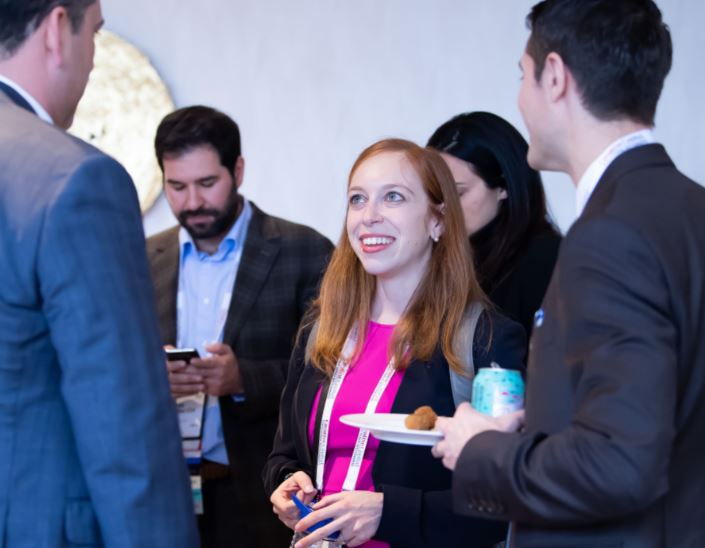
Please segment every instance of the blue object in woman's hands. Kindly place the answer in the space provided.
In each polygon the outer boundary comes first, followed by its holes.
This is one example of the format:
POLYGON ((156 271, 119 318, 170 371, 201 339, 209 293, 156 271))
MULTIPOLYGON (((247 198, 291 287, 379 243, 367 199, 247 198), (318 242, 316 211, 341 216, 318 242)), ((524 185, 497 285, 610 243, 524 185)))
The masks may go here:
MULTIPOLYGON (((296 495, 292 495, 292 499, 298 509, 300 514, 300 518, 302 519, 313 511, 311 507, 304 504, 296 495)), ((326 525, 332 521, 332 518, 328 518, 317 523, 306 530, 306 533, 311 533, 320 528, 326 525)), ((334 540, 338 538, 340 532, 338 531, 326 537, 334 540)))

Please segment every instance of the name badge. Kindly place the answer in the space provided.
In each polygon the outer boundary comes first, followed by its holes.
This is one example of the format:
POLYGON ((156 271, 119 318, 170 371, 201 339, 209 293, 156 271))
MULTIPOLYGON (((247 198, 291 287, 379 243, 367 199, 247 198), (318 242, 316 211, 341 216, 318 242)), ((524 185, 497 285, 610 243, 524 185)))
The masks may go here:
POLYGON ((206 396, 204 393, 201 393, 178 398, 176 402, 178 414, 179 424, 182 440, 182 446, 183 452, 189 464, 199 464, 201 457, 201 443, 204 420, 205 416, 206 396))

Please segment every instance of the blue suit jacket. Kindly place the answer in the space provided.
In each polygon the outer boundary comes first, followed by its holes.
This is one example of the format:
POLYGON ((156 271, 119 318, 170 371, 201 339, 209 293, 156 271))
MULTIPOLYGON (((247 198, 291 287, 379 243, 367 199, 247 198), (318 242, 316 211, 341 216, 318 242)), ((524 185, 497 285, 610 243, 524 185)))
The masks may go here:
POLYGON ((98 546, 197 546, 197 534, 174 406, 168 390, 136 195, 127 172, 115 161, 85 143, 44 122, 0 86, 0 546, 29 547, 98 546))

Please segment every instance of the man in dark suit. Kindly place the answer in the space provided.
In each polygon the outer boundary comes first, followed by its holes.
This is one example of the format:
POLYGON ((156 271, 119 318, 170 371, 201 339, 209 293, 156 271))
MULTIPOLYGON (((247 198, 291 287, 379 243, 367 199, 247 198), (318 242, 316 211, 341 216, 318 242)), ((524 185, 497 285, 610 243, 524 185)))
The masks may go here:
POLYGON ((542 308, 536 316, 529 361, 525 431, 511 434, 509 421, 489 419, 463 406, 453 419, 439 420, 446 437, 433 450, 454 473, 456 510, 470 515, 513 520, 513 546, 620 546, 626 548, 693 548, 705 546, 705 513, 703 509, 705 433, 705 189, 679 173, 661 145, 656 144, 650 130, 663 82, 671 64, 671 38, 657 7, 649 0, 547 0, 536 5, 527 19, 532 31, 521 65, 524 76, 518 102, 530 134, 529 160, 533 167, 567 172, 576 184, 578 218, 564 239, 557 266, 542 308))
POLYGON ((275 434, 281 392, 285 384, 288 362, 301 318, 315 294, 333 245, 313 229, 267 215, 237 192, 245 174, 238 126, 228 116, 209 107, 195 106, 177 110, 160 122, 155 141, 156 155, 163 170, 166 197, 180 225, 148 239, 148 247, 164 343, 198 348, 202 359, 167 363, 172 392, 175 397, 204 392, 209 395, 202 440, 203 458, 199 471, 203 481, 204 514, 198 518, 204 547, 266 547, 287 546, 292 534, 274 516, 260 477, 275 434))
POLYGON ((1 0, 0 5, 0 545, 42 547, 84 546, 141 547, 196 547, 198 540, 187 474, 181 455, 178 425, 165 374, 136 192, 128 174, 116 161, 64 131, 70 124, 92 67, 95 34, 103 23, 99 0, 1 0))

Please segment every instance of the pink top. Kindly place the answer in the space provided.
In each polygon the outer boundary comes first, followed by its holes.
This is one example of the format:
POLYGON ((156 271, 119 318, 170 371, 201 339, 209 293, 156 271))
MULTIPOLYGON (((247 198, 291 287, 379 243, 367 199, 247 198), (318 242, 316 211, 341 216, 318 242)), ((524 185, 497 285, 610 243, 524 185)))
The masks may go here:
MULTIPOLYGON (((338 419, 343 415, 353 413, 363 413, 370 398, 389 361, 387 355, 390 340, 395 326, 369 322, 367 335, 358 358, 348 370, 333 407, 326 459, 324 470, 322 496, 342 491, 342 487, 348 470, 359 429, 342 424, 338 419)), ((372 467, 380 441, 370 434, 361 468, 356 489, 374 491, 372 476, 372 467)), ((383 394, 376 409, 377 414, 390 412, 405 371, 396 371, 383 394)), ((309 444, 313 447, 316 418, 321 395, 320 388, 313 404, 308 426, 308 434, 309 444)), ((360 546, 367 548, 378 548, 389 547, 387 543, 372 540, 360 546)))

